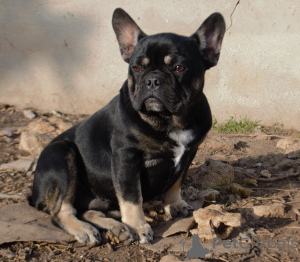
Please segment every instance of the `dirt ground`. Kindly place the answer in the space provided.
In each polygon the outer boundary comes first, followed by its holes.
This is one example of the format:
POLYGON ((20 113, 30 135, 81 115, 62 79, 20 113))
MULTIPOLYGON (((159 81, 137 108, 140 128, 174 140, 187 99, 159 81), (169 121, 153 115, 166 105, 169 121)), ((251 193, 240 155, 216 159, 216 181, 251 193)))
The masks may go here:
MULTIPOLYGON (((293 175, 300 170, 300 153, 296 150, 289 151, 283 147, 278 147, 278 141, 283 140, 300 140, 299 132, 291 130, 286 130, 278 126, 258 128, 255 133, 247 134, 220 134, 213 130, 209 133, 205 144, 201 145, 191 166, 184 187, 184 192, 191 186, 200 190, 198 181, 199 177, 197 170, 209 159, 217 160, 230 165, 234 168, 234 182, 252 191, 250 195, 233 194, 231 187, 220 186, 213 188, 220 192, 215 201, 205 201, 204 207, 213 203, 222 204, 229 211, 235 211, 242 207, 252 207, 258 205, 266 205, 279 202, 285 206, 285 213, 275 217, 261 217, 257 220, 247 216, 244 228, 251 232, 254 239, 259 240, 266 239, 276 244, 275 248, 253 246, 248 254, 225 254, 200 261, 300 261, 300 190, 300 183, 299 176, 293 175), (296 247, 291 248, 286 243, 290 240, 296 241, 296 247), (267 170, 267 177, 259 176, 267 170), (284 243, 283 248, 279 248, 279 243, 284 243)), ((127 261, 160 261, 162 257, 172 254, 177 256, 179 262, 186 259, 184 252, 172 252, 165 247, 156 252, 146 249, 141 245, 133 244, 129 246, 122 246, 107 244, 92 248, 76 246, 76 243, 18 242, 17 241, 0 245, 0 261, 127 261)), ((30 154, 19 151, 20 134, 30 123, 39 119, 54 119, 59 118, 74 124, 83 119, 85 115, 68 115, 57 113, 42 113, 35 110, 36 114, 36 119, 28 119, 23 115, 23 111, 8 105, 0 105, 0 153, 0 164, 8 163, 30 154)), ((32 171, 18 172, 14 170, 0 170, 0 207, 26 200, 26 196, 30 195, 34 173, 32 171), (9 195, 21 197, 8 197, 9 195)), ((152 218, 153 227, 160 216, 156 214, 152 218)), ((173 261, 172 258, 164 261, 173 261)))

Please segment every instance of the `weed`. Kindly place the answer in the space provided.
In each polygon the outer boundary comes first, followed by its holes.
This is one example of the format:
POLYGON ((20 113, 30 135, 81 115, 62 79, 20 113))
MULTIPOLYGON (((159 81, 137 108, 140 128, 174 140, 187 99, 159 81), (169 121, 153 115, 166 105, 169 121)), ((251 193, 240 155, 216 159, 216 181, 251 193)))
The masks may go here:
POLYGON ((237 122, 236 117, 231 117, 226 123, 222 124, 218 124, 217 120, 214 117, 213 123, 214 123, 213 127, 217 130, 218 133, 249 133, 254 132, 255 129, 260 121, 252 121, 250 120, 246 117, 242 118, 238 121, 237 122))

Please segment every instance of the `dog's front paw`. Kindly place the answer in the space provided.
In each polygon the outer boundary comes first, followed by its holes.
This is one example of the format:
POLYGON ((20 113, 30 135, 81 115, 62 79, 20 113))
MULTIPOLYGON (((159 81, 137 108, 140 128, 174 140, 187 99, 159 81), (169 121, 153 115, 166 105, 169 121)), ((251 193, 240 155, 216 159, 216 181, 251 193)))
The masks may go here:
POLYGON ((121 243, 124 245, 128 245, 134 241, 134 238, 130 231, 128 227, 122 223, 112 219, 109 227, 108 228, 107 232, 108 236, 112 241, 117 243, 121 243))
POLYGON ((178 202, 165 205, 164 210, 167 215, 172 218, 175 218, 181 216, 186 217, 191 215, 194 210, 194 209, 183 200, 181 200, 178 202))
POLYGON ((95 227, 89 224, 84 222, 80 222, 80 227, 79 227, 73 232, 72 232, 75 237, 78 241, 79 242, 85 245, 87 245, 91 247, 96 246, 100 244, 102 240, 99 231, 95 227))
POLYGON ((142 244, 149 244, 153 242, 153 238, 154 234, 152 229, 150 225, 147 223, 145 224, 139 228, 136 229, 137 232, 139 237, 139 243, 142 244))

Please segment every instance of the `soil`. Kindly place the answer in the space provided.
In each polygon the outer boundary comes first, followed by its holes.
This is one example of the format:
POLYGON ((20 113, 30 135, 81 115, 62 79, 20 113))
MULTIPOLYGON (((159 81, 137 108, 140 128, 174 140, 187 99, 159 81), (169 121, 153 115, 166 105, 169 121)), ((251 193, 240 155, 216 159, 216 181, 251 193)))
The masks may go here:
MULTIPOLYGON (((300 168, 300 158, 299 153, 289 154, 283 149, 276 146, 280 139, 293 138, 299 138, 299 132, 292 130, 285 130, 279 125, 271 127, 264 127, 251 134, 220 134, 213 130, 208 134, 207 143, 201 145, 191 166, 184 186, 184 190, 191 186, 196 187, 195 174, 199 167, 204 164, 207 159, 219 160, 230 165, 234 168, 234 182, 252 190, 251 195, 246 197, 233 194, 229 187, 221 187, 216 188, 220 193, 216 200, 211 202, 205 201, 204 206, 214 203, 225 205, 227 210, 234 211, 241 207, 249 207, 257 205, 265 205, 273 203, 281 203, 285 205, 285 214, 277 217, 268 217, 256 219, 246 217, 246 230, 251 231, 254 239, 259 240, 266 239, 276 244, 276 248, 253 247, 249 255, 241 254, 224 254, 218 257, 214 257, 201 261, 300 261, 300 224, 299 220, 300 214, 300 183, 299 176, 288 176, 300 168), (259 173, 264 170, 268 170, 272 179, 267 180, 259 179, 259 173), (288 240, 295 240, 298 244, 296 248, 291 248, 286 244, 288 240), (249 183, 249 178, 246 173, 257 179, 255 183, 249 183), (291 160, 287 166, 282 165, 282 160, 291 160), (279 248, 279 243, 285 243, 284 248, 279 248), (211 141, 224 141, 221 143, 215 143, 211 141), (248 182, 244 179, 248 177, 248 182)), ((16 242, 0 245, 0 261, 7 261, 140 261, 159 261, 162 257, 172 254, 177 256, 181 261, 187 257, 183 252, 170 252, 167 248, 163 248, 156 252, 151 251, 136 243, 126 246, 112 245, 108 243, 94 248, 81 247, 74 243, 20 242, 16 242)), ((44 113, 33 110, 37 115, 35 119, 29 119, 24 116, 22 111, 12 106, 0 104, 0 130, 6 130, 0 137, 0 164, 8 163, 30 154, 19 151, 20 134, 28 124, 38 119, 59 118, 75 124, 87 116, 81 115, 69 115, 58 113, 44 113), (11 135, 7 130, 13 131, 11 135)), ((5 195, 22 196, 18 198, 0 197, 0 207, 19 202, 26 201, 26 197, 30 195, 34 172, 30 171, 20 172, 13 170, 1 170, 0 175, 0 194, 5 195)))

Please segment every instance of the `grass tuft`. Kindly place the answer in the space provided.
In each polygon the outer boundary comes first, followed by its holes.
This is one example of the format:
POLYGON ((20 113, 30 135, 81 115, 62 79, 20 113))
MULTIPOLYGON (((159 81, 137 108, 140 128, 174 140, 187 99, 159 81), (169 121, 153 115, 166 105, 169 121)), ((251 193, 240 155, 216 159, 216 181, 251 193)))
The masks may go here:
POLYGON ((218 124, 218 123, 215 117, 213 119, 213 128, 219 133, 250 133, 254 132, 255 129, 260 121, 252 121, 250 120, 246 117, 242 118, 238 121, 237 122, 236 117, 231 117, 226 123, 222 124, 218 124))

